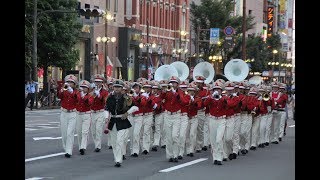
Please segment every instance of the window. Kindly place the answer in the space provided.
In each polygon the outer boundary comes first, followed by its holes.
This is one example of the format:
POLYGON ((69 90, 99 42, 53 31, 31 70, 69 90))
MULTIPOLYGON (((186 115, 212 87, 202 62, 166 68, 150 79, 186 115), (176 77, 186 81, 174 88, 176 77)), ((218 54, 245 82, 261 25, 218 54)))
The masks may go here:
MULTIPOLYGON (((90 4, 85 4, 85 9, 90 8, 90 4)), ((90 19, 90 16, 85 16, 85 19, 90 19)))
POLYGON ((249 10, 248 13, 250 16, 252 14, 252 10, 249 10))
POLYGON ((153 14, 152 12, 153 20, 152 25, 155 26, 156 26, 156 15, 155 11, 156 13, 156 9, 157 8, 153 7, 153 14))
POLYGON ((106 0, 106 9, 109 10, 110 10, 110 0, 106 0))
MULTIPOLYGON (((95 17, 94 20, 95 23, 99 23, 99 17, 95 17)), ((99 6, 94 6, 94 9, 99 9, 99 6)))
POLYGON ((96 53, 100 52, 98 50, 98 44, 95 44, 95 53, 96 53))
POLYGON ((118 0, 114 0, 114 12, 117 12, 118 10, 118 0))

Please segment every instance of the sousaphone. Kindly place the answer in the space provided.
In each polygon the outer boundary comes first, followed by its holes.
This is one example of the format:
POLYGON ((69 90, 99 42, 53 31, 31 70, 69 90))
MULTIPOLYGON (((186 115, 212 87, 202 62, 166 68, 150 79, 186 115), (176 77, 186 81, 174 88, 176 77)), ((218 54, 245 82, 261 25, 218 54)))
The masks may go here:
POLYGON ((196 80, 196 76, 202 76, 206 78, 205 83, 205 84, 209 84, 213 79, 215 74, 215 69, 214 71, 213 65, 208 62, 202 62, 198 63, 194 68, 193 73, 193 78, 194 82, 196 80))
POLYGON ((261 76, 254 76, 252 77, 248 80, 249 84, 256 85, 257 86, 262 84, 263 80, 261 76))
POLYGON ((249 68, 246 62, 245 62, 241 59, 231 59, 226 65, 224 69, 224 73, 226 77, 229 81, 232 81, 239 82, 243 80, 247 77, 249 72, 249 68))
POLYGON ((170 65, 163 65, 161 66, 155 71, 154 80, 158 81, 158 82, 162 80, 167 80, 172 76, 177 76, 178 78, 178 72, 174 66, 170 65))
POLYGON ((178 78, 182 81, 186 80, 188 78, 189 74, 189 69, 187 65, 183 62, 179 61, 176 61, 170 64, 170 65, 175 67, 178 73, 178 78))

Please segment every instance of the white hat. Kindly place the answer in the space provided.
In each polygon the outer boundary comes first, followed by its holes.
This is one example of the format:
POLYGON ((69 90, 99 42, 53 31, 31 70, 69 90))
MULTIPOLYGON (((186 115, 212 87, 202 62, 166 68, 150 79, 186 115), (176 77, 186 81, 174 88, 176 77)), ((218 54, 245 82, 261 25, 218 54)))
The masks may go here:
POLYGON ((79 86, 82 87, 84 87, 89 88, 90 86, 90 82, 86 80, 82 80, 82 82, 81 80, 79 86))

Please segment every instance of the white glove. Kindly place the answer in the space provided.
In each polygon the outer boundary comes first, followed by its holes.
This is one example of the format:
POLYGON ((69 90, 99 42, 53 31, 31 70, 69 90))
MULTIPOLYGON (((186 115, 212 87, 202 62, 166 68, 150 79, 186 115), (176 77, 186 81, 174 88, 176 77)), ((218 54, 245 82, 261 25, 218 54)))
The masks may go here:
POLYGON ((149 94, 145 92, 141 94, 143 96, 147 98, 148 99, 149 98, 149 94))
POLYGON ((253 107, 255 108, 251 111, 256 111, 256 107, 253 107))
POLYGON ((157 104, 155 103, 153 107, 153 109, 156 109, 157 108, 157 104))
POLYGON ((190 96, 192 103, 194 101, 194 97, 192 96, 190 96))
POLYGON ((172 92, 175 93, 176 93, 176 90, 172 88, 172 92))
POLYGON ((135 91, 133 94, 133 97, 137 97, 138 95, 135 91))
POLYGON ((80 93, 82 99, 85 95, 85 94, 82 90, 80 93))
POLYGON ((218 91, 214 91, 213 94, 213 96, 219 94, 218 91))
POLYGON ((258 100, 262 100, 262 96, 261 95, 258 99, 258 100))
POLYGON ((236 97, 238 95, 235 93, 233 93, 232 96, 236 97))
POLYGON ((79 91, 83 91, 83 88, 81 87, 79 87, 79 91))
POLYGON ((99 90, 94 90, 94 94, 98 97, 100 96, 100 94, 99 90))
POLYGON ((96 87, 95 83, 91 83, 90 86, 92 89, 96 87))
POLYGON ((70 86, 67 88, 68 92, 73 93, 73 90, 70 86))
POLYGON ((131 114, 137 111, 139 111, 139 108, 137 106, 133 106, 126 112, 129 114, 131 114))
POLYGON ((272 113, 277 113, 278 111, 277 110, 273 110, 272 113))
POLYGON ((268 106, 267 108, 268 112, 271 112, 271 106, 268 106))

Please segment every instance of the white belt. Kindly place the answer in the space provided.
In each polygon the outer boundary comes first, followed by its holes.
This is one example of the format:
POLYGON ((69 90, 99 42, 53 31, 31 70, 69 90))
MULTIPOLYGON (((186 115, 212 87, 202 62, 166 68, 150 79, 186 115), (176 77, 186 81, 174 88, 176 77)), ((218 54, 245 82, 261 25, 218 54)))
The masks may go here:
POLYGON ((180 114, 182 115, 187 115, 187 112, 183 112, 183 113, 180 114))
POLYGON ((177 114, 181 112, 180 110, 179 110, 175 112, 171 112, 166 110, 166 114, 167 113, 171 115, 177 114))
POLYGON ((99 109, 101 110, 98 110, 94 111, 96 110, 91 110, 92 113, 96 113, 106 111, 103 109, 99 109))
POLYGON ((61 110, 65 112, 75 112, 76 110, 75 109, 69 110, 62 107, 61 106, 61 110))
POLYGON ((90 114, 91 112, 92 111, 81 112, 77 111, 77 114, 81 115, 86 114, 90 114))
POLYGON ((153 113, 154 112, 150 112, 146 113, 143 113, 143 115, 152 115, 153 113))
POLYGON ((120 115, 111 115, 111 118, 120 118, 124 115, 122 114, 120 115))
POLYGON ((234 115, 230 115, 232 116, 227 116, 224 118, 228 119, 236 116, 234 115))
POLYGON ((221 116, 217 117, 210 114, 209 117, 215 119, 222 119, 226 118, 226 115, 221 116))

